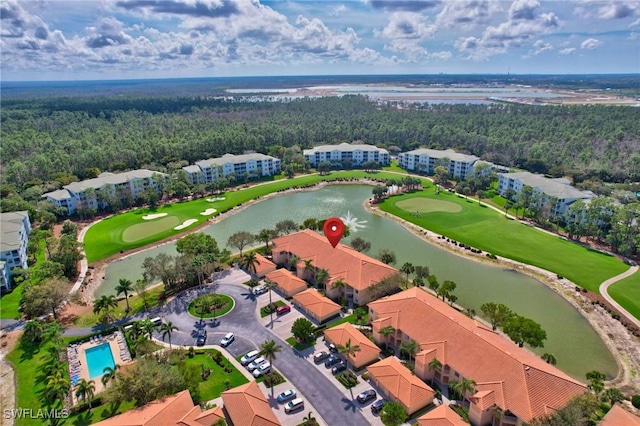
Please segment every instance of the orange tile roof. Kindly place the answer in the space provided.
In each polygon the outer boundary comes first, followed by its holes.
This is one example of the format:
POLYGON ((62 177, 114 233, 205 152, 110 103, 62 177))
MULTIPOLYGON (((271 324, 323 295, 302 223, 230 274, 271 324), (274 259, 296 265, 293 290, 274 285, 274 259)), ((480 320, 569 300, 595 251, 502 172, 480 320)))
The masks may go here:
POLYGON ((143 406, 110 418, 94 424, 98 426, 120 426, 124 425, 133 426, 153 426, 186 425, 191 426, 212 424, 207 421, 208 416, 212 415, 216 408, 202 413, 199 406, 194 406, 189 390, 185 390, 176 394, 164 397, 149 403, 143 406))
POLYGON ((376 319, 372 323, 374 330, 379 330, 382 324, 390 324, 418 342, 421 350, 443 348, 442 353, 438 349, 438 359, 469 379, 477 381, 476 391, 483 390, 483 384, 501 382, 502 391, 496 394, 496 403, 504 410, 509 410, 521 419, 527 421, 544 414, 548 407, 560 408, 574 397, 587 391, 586 386, 544 361, 532 352, 520 347, 481 324, 457 311, 420 288, 415 287, 397 294, 372 302, 368 305, 375 313, 376 319), (438 325, 430 327, 424 324, 438 325))
POLYGON ((640 417, 633 415, 635 414, 630 413, 617 404, 612 407, 599 424, 599 426, 640 426, 640 417))
POLYGON ((432 399, 436 392, 419 378, 412 373, 396 358, 392 356, 384 359, 374 364, 367 367, 369 374, 375 378, 379 384, 383 386, 387 391, 401 402, 406 407, 413 407, 417 404, 426 399, 432 399))
POLYGON ((260 276, 264 275, 265 271, 270 271, 276 268, 277 267, 275 263, 258 253, 255 253, 255 257, 258 261, 259 263, 255 265, 256 267, 256 275, 260 276))
POLYGON ((274 250, 279 252, 283 251, 292 253, 304 260, 312 260, 315 267, 328 270, 330 274, 329 285, 341 278, 353 288, 361 291, 389 276, 398 272, 396 269, 377 260, 363 254, 344 244, 338 244, 335 249, 330 244, 324 236, 310 230, 303 230, 299 232, 274 239, 274 250))
POLYGON ((199 406, 194 406, 192 410, 183 416, 181 420, 177 422, 177 426, 206 426, 211 425, 220 419, 225 419, 224 414, 222 407, 218 406, 204 412, 202 412, 199 406))
POLYGON ((302 288, 306 289, 307 285, 305 281, 286 269, 282 268, 268 273, 266 274, 266 278, 274 283, 285 292, 290 293, 297 289, 302 288))
POLYGON ((436 408, 419 417, 416 422, 420 426, 468 426, 469 424, 462 419, 456 412, 447 405, 441 405, 436 408))
POLYGON ((270 406, 267 399, 260 389, 255 381, 248 383, 226 391, 221 394, 224 403, 224 407, 229 416, 234 425, 250 426, 270 426, 281 425, 270 406))
POLYGON ((321 294, 315 289, 308 289, 299 293, 298 293, 293 296, 295 302, 317 318, 324 318, 333 314, 339 313, 341 309, 341 306, 321 294))
POLYGON ((378 356, 380 352, 380 348, 350 323, 344 323, 326 330, 323 332, 326 338, 335 344, 343 346, 350 340, 352 345, 358 345, 361 349, 354 354, 349 356, 355 363, 359 359, 368 359, 374 356, 378 356))

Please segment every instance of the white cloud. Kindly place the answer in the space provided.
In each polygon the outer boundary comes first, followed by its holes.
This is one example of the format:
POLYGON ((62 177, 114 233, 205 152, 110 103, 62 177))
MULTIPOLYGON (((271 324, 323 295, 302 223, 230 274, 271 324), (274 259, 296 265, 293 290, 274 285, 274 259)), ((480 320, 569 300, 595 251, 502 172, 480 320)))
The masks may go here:
POLYGON ((339 16, 344 14, 347 10, 346 6, 344 4, 340 4, 334 8, 330 14, 332 16, 339 16))
POLYGON ((636 0, 574 0, 575 6, 574 11, 575 15, 584 18, 596 18, 608 20, 613 19, 623 19, 639 15, 640 13, 640 3, 636 0))
POLYGON ((459 38, 455 45, 461 53, 466 54, 469 59, 486 59, 497 54, 502 54, 507 52, 509 48, 520 47, 526 42, 540 35, 554 32, 560 25, 560 21, 553 12, 540 12, 540 3, 536 0, 514 0, 508 11, 508 20, 496 26, 487 26, 481 38, 471 37, 465 37, 459 38))
POLYGON ((596 49, 602 45, 602 43, 599 39, 590 38, 585 40, 580 44, 580 48, 583 49, 592 50, 596 49))
POLYGON ((452 56, 452 53, 449 51, 442 51, 438 52, 433 52, 429 54, 429 57, 432 58, 443 61, 449 60, 452 56))
POLYGON ((460 0, 458 1, 451 1, 447 2, 442 10, 437 17, 436 23, 440 26, 451 28, 453 27, 478 25, 487 23, 491 16, 501 11, 500 2, 492 0, 487 1, 469 0, 460 0))
POLYGON ((549 43, 542 40, 538 40, 532 45, 532 49, 529 51, 528 55, 531 56, 535 56, 546 51, 553 50, 554 47, 549 43))
POLYGON ((409 12, 396 12, 391 15, 388 23, 382 30, 377 32, 377 35, 389 41, 385 46, 387 49, 404 53, 409 60, 414 60, 421 56, 426 55, 428 51, 421 45, 425 40, 431 37, 436 33, 437 29, 436 25, 428 23, 425 17, 419 13, 409 12))
POLYGON ((563 55, 568 55, 573 54, 575 53, 577 49, 572 47, 573 48, 566 48, 559 51, 560 54, 563 55))

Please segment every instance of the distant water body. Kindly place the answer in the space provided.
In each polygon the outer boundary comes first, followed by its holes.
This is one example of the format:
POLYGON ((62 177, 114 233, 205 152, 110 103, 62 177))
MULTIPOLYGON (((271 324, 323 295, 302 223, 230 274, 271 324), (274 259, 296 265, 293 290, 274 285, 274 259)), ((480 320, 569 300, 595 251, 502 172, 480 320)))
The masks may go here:
POLYGON ((235 77, 194 78, 172 79, 94 80, 44 81, 19 82, 15 81, 0 81, 2 99, 52 97, 128 95, 162 95, 185 96, 193 95, 218 96, 230 95, 228 90, 249 89, 264 89, 270 92, 305 87, 348 85, 357 86, 380 85, 396 85, 404 87, 415 85, 441 85, 445 87, 467 86, 494 87, 513 85, 566 85, 571 86, 573 81, 579 81, 582 86, 591 86, 595 88, 616 86, 617 81, 624 85, 635 76, 621 75, 556 76, 548 75, 452 75, 441 74, 437 75, 365 75, 235 77))

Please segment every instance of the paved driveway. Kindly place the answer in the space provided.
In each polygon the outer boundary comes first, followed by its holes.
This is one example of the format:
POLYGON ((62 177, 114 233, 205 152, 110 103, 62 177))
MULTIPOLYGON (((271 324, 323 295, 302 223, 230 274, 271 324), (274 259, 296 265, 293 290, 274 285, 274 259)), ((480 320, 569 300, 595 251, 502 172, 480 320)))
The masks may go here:
POLYGON ((219 274, 215 281, 218 285, 217 291, 232 296, 236 303, 232 311, 214 322, 210 320, 201 321, 197 318, 191 317, 187 312, 188 303, 199 295, 213 292, 211 286, 205 286, 188 290, 180 294, 166 305, 151 312, 149 316, 159 316, 166 321, 170 321, 180 329, 172 334, 172 343, 190 346, 195 345, 195 336, 199 328, 206 328, 208 336, 207 343, 217 343, 228 332, 233 332, 237 338, 227 349, 230 354, 235 357, 260 346, 263 342, 274 339, 281 348, 274 365, 315 408, 320 416, 330 425, 369 425, 369 423, 348 398, 318 370, 310 367, 308 362, 285 342, 261 323, 258 318, 256 298, 251 293, 248 287, 243 285, 250 277, 240 270, 227 270, 219 274))

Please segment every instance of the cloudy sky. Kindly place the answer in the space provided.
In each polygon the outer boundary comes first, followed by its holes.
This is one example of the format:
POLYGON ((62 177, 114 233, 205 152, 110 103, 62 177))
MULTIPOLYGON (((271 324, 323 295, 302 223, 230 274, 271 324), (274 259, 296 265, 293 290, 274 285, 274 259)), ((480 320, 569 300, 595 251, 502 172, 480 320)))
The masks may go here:
POLYGON ((332 74, 530 73, 640 73, 640 0, 515 0, 511 1, 429 0, 313 0, 175 0, 29 1, 1 0, 0 55, 2 80, 52 80, 332 74))

